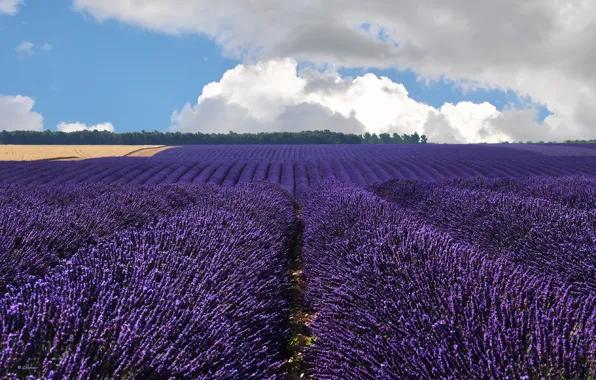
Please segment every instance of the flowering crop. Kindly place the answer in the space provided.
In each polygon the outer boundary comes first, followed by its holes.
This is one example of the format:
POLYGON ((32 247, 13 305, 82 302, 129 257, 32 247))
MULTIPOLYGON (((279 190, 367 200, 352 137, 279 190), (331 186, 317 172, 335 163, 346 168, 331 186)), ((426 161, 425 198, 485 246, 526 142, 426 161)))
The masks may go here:
POLYGON ((206 183, 230 187, 239 183, 266 180, 281 185, 299 198, 305 190, 304 183, 306 178, 308 188, 322 181, 337 180, 362 186, 393 179, 440 180, 475 177, 494 179, 533 176, 568 176, 596 174, 596 150, 579 147, 567 147, 562 150, 556 146, 514 146, 497 145, 361 145, 282 146, 190 146, 168 149, 151 158, 129 157, 93 159, 71 162, 0 162, 0 184, 54 184, 92 182, 153 185, 165 183, 206 183))
POLYGON ((343 145, 203 145, 187 146, 168 149, 158 153, 153 157, 162 158, 175 158, 180 160, 229 159, 264 159, 273 160, 296 159, 326 159, 370 161, 375 160, 414 160, 431 158, 446 159, 458 159, 472 156, 481 160, 492 160, 499 159, 504 156, 517 159, 534 157, 539 155, 550 154, 561 156, 580 156, 590 154, 589 150, 582 147, 566 148, 551 145, 511 144, 507 146, 503 145, 370 145, 343 145))
MULTIPOLYGON (((182 210, 159 218, 154 224, 121 231, 100 240, 95 246, 82 249, 37 282, 10 289, 0 300, 0 377, 31 375, 51 379, 76 378, 116 378, 281 379, 285 346, 288 339, 287 262, 296 224, 293 201, 281 189, 267 184, 242 185, 232 190, 203 187, 211 195, 182 210)), ((202 188, 188 187, 200 192, 202 188)))
POLYGON ((93 159, 77 162, 0 162, 0 378, 131 378, 278 379, 300 371, 301 348, 308 344, 303 361, 312 374, 321 379, 469 379, 592 378, 596 372, 596 179, 596 150, 582 147, 402 145, 398 146, 210 146, 172 148, 152 158, 93 159), (310 310, 302 310, 303 301, 315 311, 312 324, 310 310))
MULTIPOLYGON (((487 250, 525 267, 532 272, 549 275, 566 284, 572 284, 574 288, 596 293, 596 213, 569 208, 559 202, 509 193, 464 189, 427 182, 403 181, 391 181, 371 188, 380 196, 410 210, 414 214, 434 226, 448 233, 455 238, 487 250)), ((568 188, 572 193, 574 188, 568 188)))
POLYGON ((337 183, 328 183, 311 190, 304 198, 303 218, 305 224, 303 257, 307 297, 317 312, 311 327, 317 342, 307 351, 307 361, 315 378, 380 379, 423 378, 428 379, 488 378, 492 379, 551 378, 586 378, 596 373, 596 299, 595 295, 577 296, 567 287, 561 286, 547 276, 535 274, 526 267, 467 243, 435 228, 408 210, 387 202, 366 191, 337 183))
POLYGON ((551 177, 537 176, 536 177, 518 178, 504 178, 489 180, 481 178, 461 179, 455 179, 444 182, 445 184, 467 189, 476 190, 494 191, 515 194, 521 196, 540 198, 559 203, 570 208, 586 210, 592 210, 596 208, 596 178, 585 176, 551 177))
POLYGON ((79 248, 94 244, 100 237, 131 227, 140 227, 153 223, 157 215, 169 215, 178 209, 191 205, 200 194, 194 191, 188 192, 179 188, 165 187, 154 188, 96 184, 68 184, 57 186, 30 186, 24 185, 2 186, 0 190, 0 278, 0 292, 6 285, 34 279, 44 274, 61 260, 70 258, 79 248))

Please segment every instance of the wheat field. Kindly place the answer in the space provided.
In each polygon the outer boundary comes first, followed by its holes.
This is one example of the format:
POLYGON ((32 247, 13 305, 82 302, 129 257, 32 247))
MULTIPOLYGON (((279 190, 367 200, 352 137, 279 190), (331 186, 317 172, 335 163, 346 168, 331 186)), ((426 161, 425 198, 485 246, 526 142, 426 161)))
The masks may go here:
POLYGON ((161 151, 171 148, 171 146, 157 145, 0 145, 0 161, 25 161, 48 160, 80 160, 92 158, 129 156, 136 157, 150 157, 161 151))

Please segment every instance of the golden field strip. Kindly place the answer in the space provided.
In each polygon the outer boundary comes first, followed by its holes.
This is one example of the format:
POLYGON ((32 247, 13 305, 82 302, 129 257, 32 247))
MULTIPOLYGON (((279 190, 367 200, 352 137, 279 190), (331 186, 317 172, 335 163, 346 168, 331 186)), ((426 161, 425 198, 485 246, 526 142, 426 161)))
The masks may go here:
POLYGON ((47 160, 80 160, 92 158, 132 156, 133 157, 150 157, 161 151, 171 148, 173 146, 155 145, 0 145, 0 161, 24 161, 47 160))

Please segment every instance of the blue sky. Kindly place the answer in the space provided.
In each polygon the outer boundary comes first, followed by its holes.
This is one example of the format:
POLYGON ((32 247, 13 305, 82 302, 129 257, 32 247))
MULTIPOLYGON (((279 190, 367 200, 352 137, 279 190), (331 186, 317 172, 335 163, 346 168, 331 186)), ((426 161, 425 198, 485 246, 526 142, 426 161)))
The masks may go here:
MULTIPOLYGON (((73 0, 56 0, 49 2, 38 0, 29 0, 22 3, 15 15, 0 14, 0 94, 8 96, 24 95, 36 101, 32 111, 43 115, 43 128, 55 130, 58 123, 62 122, 92 125, 108 122, 113 124, 118 132, 141 130, 173 130, 171 118, 178 114, 188 119, 178 124, 200 123, 206 111, 196 103, 206 83, 222 81, 223 74, 242 63, 243 57, 227 58, 231 54, 222 54, 222 48, 230 48, 224 41, 217 44, 212 40, 222 36, 212 34, 207 36, 197 27, 186 24, 178 26, 191 33, 174 35, 168 31, 171 21, 164 16, 164 28, 157 27, 142 14, 133 16, 119 15, 112 9, 105 8, 112 13, 101 21, 94 11, 80 12, 81 8, 102 3, 94 0, 79 0, 79 9, 73 9, 73 0), (17 46, 24 42, 30 42, 34 45, 29 54, 17 51, 17 46), (183 108, 187 102, 189 106, 186 113, 183 108), (52 46, 43 50, 42 45, 52 46)), ((389 78, 393 82, 404 85, 411 99, 438 109, 445 103, 471 102, 477 104, 488 102, 504 113, 506 105, 523 110, 524 105, 513 90, 479 90, 467 93, 457 86, 443 81, 433 82, 429 85, 416 79, 424 69, 417 70, 414 65, 406 70, 391 68, 365 69, 348 64, 338 70, 340 77, 357 77, 366 72, 389 78)), ((534 118, 540 125, 550 113, 542 103, 557 104, 528 91, 533 97, 538 114, 534 118)), ((381 131, 384 126, 380 124, 369 128, 370 121, 358 116, 364 112, 357 110, 356 118, 372 131, 381 131)), ((228 105, 234 103, 230 94, 243 88, 230 89, 227 95, 215 94, 212 99, 225 98, 228 105)), ((296 54, 290 56, 301 62, 301 50, 296 47, 296 54)), ((452 121, 458 118, 448 116, 451 129, 459 129, 452 121)), ((332 101, 320 103, 334 112, 341 112, 328 105, 332 101)), ((498 87, 507 88, 509 83, 494 83, 498 87)), ((505 128, 498 133, 509 133, 510 129, 505 128)), ((522 116, 527 120, 532 121, 532 116, 522 116)), ((192 3, 192 0, 177 0, 181 2, 192 3)), ((239 102, 244 107, 251 102, 239 102)), ((149 0, 157 4, 161 0, 149 0)), ((285 97, 278 94, 270 97, 285 97)), ((473 80, 481 79, 470 75, 473 80)))
POLYGON ((108 121, 113 123, 120 132, 139 130, 167 130, 172 111, 197 98, 203 86, 213 80, 218 80, 225 71, 235 66, 237 62, 222 58, 218 47, 207 38, 199 36, 172 37, 162 35, 112 21, 101 24, 91 18, 72 11, 70 1, 52 0, 54 7, 49 7, 45 1, 38 0, 27 3, 15 17, 0 16, 0 72, 5 73, 0 83, 0 93, 13 95, 22 94, 35 98, 34 110, 43 114, 45 128, 54 129, 60 121, 73 122, 78 121, 91 125, 108 121), (23 40, 34 43, 33 55, 19 56, 15 49, 23 40), (38 50, 45 42, 52 45, 50 52, 38 50))

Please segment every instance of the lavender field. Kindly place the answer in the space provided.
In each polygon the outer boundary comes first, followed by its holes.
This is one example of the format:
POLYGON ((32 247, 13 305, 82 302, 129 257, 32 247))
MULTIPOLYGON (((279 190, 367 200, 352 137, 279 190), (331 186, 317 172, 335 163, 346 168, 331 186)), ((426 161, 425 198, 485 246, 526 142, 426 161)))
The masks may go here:
POLYGON ((504 145, 380 145, 252 146, 189 146, 168 149, 151 157, 127 157, 90 159, 81 161, 59 162, 40 161, 32 162, 0 162, 0 184, 56 184, 90 182, 151 185, 179 183, 212 184, 227 187, 246 182, 266 180, 279 184, 298 198, 311 186, 322 181, 335 180, 360 186, 393 179, 411 179, 428 180, 475 177, 495 178, 539 176, 596 175, 596 149, 590 148, 593 144, 579 144, 571 147, 552 145, 508 144, 504 145))
POLYGON ((0 162, 0 378, 47 379, 302 379, 596 379, 596 148, 590 144, 562 145, 507 144, 495 145, 189 146, 165 150, 152 157, 103 158, 69 162, 0 162))

